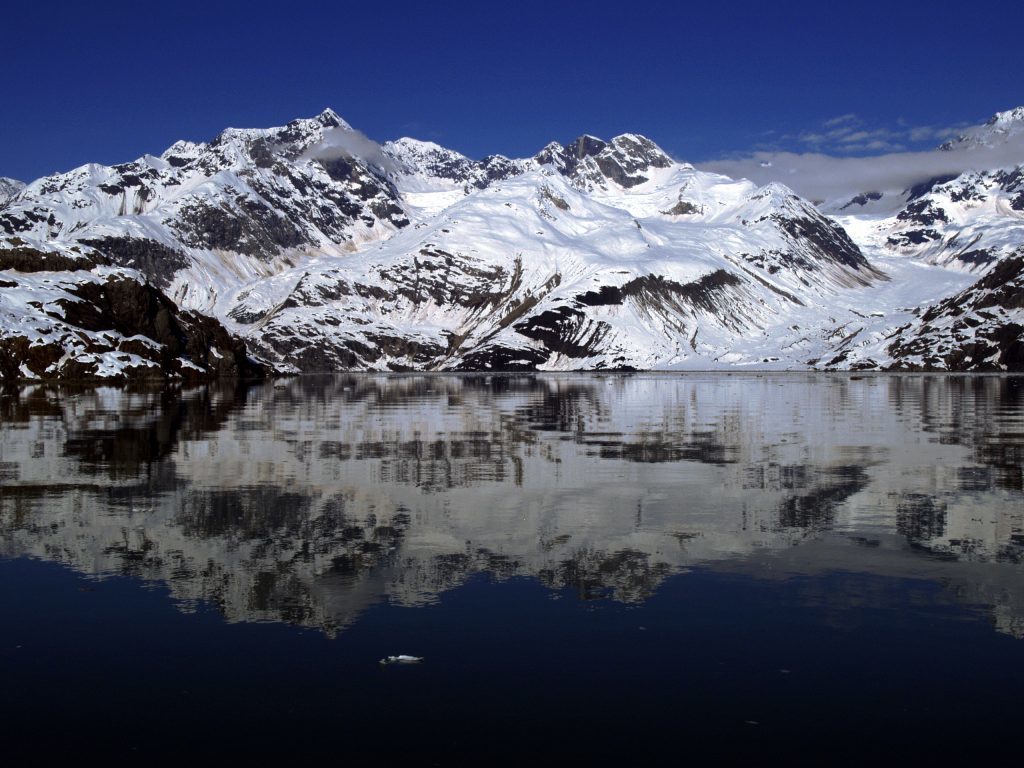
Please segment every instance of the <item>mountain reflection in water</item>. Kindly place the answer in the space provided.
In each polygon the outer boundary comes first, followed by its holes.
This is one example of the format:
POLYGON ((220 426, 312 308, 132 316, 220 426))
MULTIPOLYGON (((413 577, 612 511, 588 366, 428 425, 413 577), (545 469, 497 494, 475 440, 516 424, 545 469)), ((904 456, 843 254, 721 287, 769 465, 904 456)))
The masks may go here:
MULTIPOLYGON (((579 596, 641 604, 670 577, 696 567, 771 580, 829 572, 927 580, 941 585, 951 599, 986 612, 997 631, 1024 637, 1024 377, 787 375, 307 376, 276 385, 127 391, 113 388, 25 387, 0 397, 0 555, 54 560, 90 575, 120 574, 165 583, 182 611, 212 602, 228 621, 283 621, 337 633, 381 600, 404 606, 428 605, 478 572, 500 581, 518 575, 579 596)), ((892 597, 883 590, 822 593, 809 586, 800 599, 832 607, 841 618, 847 602, 884 608, 892 597)))

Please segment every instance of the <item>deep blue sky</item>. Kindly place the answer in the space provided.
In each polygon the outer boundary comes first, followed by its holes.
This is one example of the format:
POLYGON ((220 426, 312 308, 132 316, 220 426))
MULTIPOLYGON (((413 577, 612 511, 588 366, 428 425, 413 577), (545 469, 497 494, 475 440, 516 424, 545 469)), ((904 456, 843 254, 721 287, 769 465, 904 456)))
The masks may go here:
POLYGON ((183 0, 172 3, 108 2, 36 2, 5 6, 0 125, 0 174, 26 180, 91 161, 114 163, 161 151, 176 139, 208 140, 224 127, 274 126, 331 106, 356 127, 378 141, 408 135, 437 141, 475 157, 495 152, 516 156, 531 155, 551 139, 565 141, 585 132, 607 137, 631 130, 648 135, 679 159, 698 161, 760 147, 855 152, 934 145, 937 129, 986 119, 992 112, 1024 104, 1024 84, 1019 65, 1024 3, 997 1, 985 3, 795 2, 533 2, 331 2, 235 3, 183 0), (824 123, 845 115, 846 136, 863 132, 866 141, 837 144, 824 123))

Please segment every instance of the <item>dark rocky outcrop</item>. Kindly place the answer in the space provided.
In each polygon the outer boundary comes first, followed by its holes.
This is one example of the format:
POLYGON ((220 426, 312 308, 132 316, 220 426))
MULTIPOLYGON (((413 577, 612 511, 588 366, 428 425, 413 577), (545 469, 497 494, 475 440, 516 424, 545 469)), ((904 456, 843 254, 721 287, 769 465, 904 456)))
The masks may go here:
POLYGON ((949 219, 943 209, 935 205, 934 201, 926 200, 916 200, 905 207, 896 217, 898 221, 914 222, 926 226, 932 226, 937 222, 948 223, 949 219))
POLYGON ((872 274, 877 277, 878 273, 872 268, 858 247, 850 238, 844 229, 822 215, 812 211, 812 215, 800 217, 774 216, 781 228, 797 244, 810 243, 824 257, 854 270, 872 274))
POLYGON ((846 203, 839 208, 839 210, 846 210, 856 205, 862 207, 873 201, 879 201, 883 197, 882 192, 872 191, 857 195, 852 198, 846 203))
POLYGON ((946 174, 933 177, 917 184, 904 191, 907 196, 907 201, 912 201, 924 196, 933 191, 936 187, 953 180, 957 178, 957 174, 946 174))
POLYGON ((169 247, 153 240, 142 238, 125 237, 90 238, 79 241, 104 255, 110 263, 138 270, 162 290, 168 287, 177 271, 187 267, 190 263, 189 257, 181 251, 169 247))
POLYGON ((906 247, 916 245, 921 245, 934 241, 941 240, 941 235, 933 229, 923 229, 919 230, 910 230, 887 238, 886 244, 891 247, 906 247))
POLYGON ((90 270, 96 266, 109 263, 106 259, 96 254, 88 253, 78 253, 73 250, 65 251, 44 251, 31 247, 16 237, 0 243, 0 271, 9 270, 28 273, 90 270))
POLYGON ((895 360, 891 368, 897 370, 1024 371, 1024 325, 1011 319, 1014 313, 1024 309, 1024 252, 1019 250, 1015 256, 1002 260, 982 278, 965 290, 929 308, 921 317, 919 325, 904 330, 887 350, 895 360))
POLYGON ((734 275, 721 269, 703 276, 695 281, 685 284, 666 279, 659 275, 647 275, 628 282, 621 288, 623 297, 631 297, 649 305, 667 300, 680 301, 694 308, 713 313, 720 308, 715 296, 722 289, 740 285, 742 281, 734 275))
POLYGON ((282 248, 296 247, 306 242, 305 237, 291 221, 271 210, 266 204, 254 199, 240 198, 234 206, 226 201, 216 205, 198 201, 182 209, 179 219, 175 224, 176 230, 183 243, 191 247, 226 250, 267 259, 277 255, 282 248))
POLYGON ((218 321, 194 312, 181 311, 155 287, 127 274, 114 274, 100 280, 91 275, 64 289, 65 297, 39 306, 40 317, 53 319, 56 328, 44 335, 6 330, 0 337, 0 377, 9 381, 23 378, 75 380, 81 379, 132 380, 178 378, 189 380, 205 380, 224 377, 254 377, 267 373, 263 366, 249 358, 243 341, 230 335, 218 321))
POLYGON ((675 205, 668 209, 660 212, 665 215, 686 215, 700 213, 702 212, 702 208, 693 203, 684 200, 680 200, 675 205))
POLYGON ((542 343, 552 353, 559 353, 571 358, 584 358, 595 354, 597 344, 608 328, 607 323, 590 321, 583 312, 567 307, 560 307, 553 310, 547 310, 532 316, 513 326, 518 333, 526 337, 542 343))
POLYGON ((547 360, 550 355, 542 350, 532 348, 520 349, 514 349, 497 345, 484 345, 473 350, 461 357, 458 363, 452 370, 466 372, 489 370, 517 372, 534 371, 547 360))
POLYGON ((635 186, 649 180, 643 173, 653 167, 662 168, 671 166, 672 161, 655 143, 645 137, 631 134, 624 134, 607 142, 592 136, 584 135, 565 146, 555 143, 550 144, 534 157, 537 163, 553 165, 560 173, 579 184, 592 183, 603 183, 603 179, 607 179, 627 188, 635 186))

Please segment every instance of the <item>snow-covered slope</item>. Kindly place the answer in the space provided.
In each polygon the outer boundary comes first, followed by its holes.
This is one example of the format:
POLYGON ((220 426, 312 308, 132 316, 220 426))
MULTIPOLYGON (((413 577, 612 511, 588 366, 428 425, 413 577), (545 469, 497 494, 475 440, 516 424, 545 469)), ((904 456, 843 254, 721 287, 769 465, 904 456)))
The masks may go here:
POLYGON ((380 239, 409 224, 396 192, 382 167, 384 156, 373 156, 373 144, 328 109, 317 117, 270 129, 227 129, 209 144, 177 142, 158 157, 148 155, 130 163, 108 167, 92 164, 30 183, 18 198, 0 210, 0 234, 91 245, 119 265, 139 268, 183 307, 213 313, 224 288, 271 275, 306 257, 349 253, 361 243, 380 239))
POLYGON ((971 128, 956 138, 942 144, 939 149, 945 151, 951 151, 967 148, 989 148, 1003 144, 1014 138, 1024 136, 1024 105, 1012 109, 995 113, 985 124, 971 128))
POLYGON ((907 369, 982 370, 1024 370, 1024 246, 1013 255, 1002 260, 982 278, 965 290, 940 302, 922 314, 920 324, 903 330, 889 349, 898 367, 907 369))
POLYGON ((928 263, 982 275, 1002 258, 1014 252, 1024 241, 1024 164, 1006 168, 967 172, 951 179, 938 179, 920 186, 905 205, 894 215, 867 221, 870 226, 860 227, 846 218, 838 218, 852 230, 864 233, 860 243, 865 248, 880 248, 892 253, 912 257, 928 263))
POLYGON ((908 190, 909 203, 894 216, 827 216, 782 185, 737 181, 675 161, 646 137, 628 133, 608 141, 585 135, 565 145, 553 141, 532 158, 510 159, 496 154, 476 161, 436 144, 405 138, 378 146, 327 109, 316 117, 269 129, 227 129, 208 145, 179 141, 162 154, 111 167, 91 165, 35 181, 0 208, 0 236, 35 242, 40 251, 96 253, 105 267, 134 269, 181 307, 213 316, 279 370, 654 369, 789 368, 899 365, 892 341, 936 303, 963 290, 1024 241, 1022 168, 981 170, 908 190))
POLYGON ((459 153, 436 144, 406 137, 382 144, 382 153, 393 162, 392 170, 405 199, 418 188, 425 192, 441 191, 446 187, 459 190, 468 195, 472 188, 481 189, 492 183, 517 175, 534 166, 531 161, 513 160, 500 155, 489 156, 479 161, 472 160, 459 153))
POLYGON ((255 375, 262 371, 248 359, 243 342, 231 336, 216 320, 196 313, 180 310, 136 270, 111 266, 107 258, 89 247, 32 241, 17 237, 0 238, 0 379, 205 379, 213 377, 255 375))
POLYGON ((8 177, 0 177, 0 206, 4 205, 17 195, 21 190, 25 188, 25 183, 8 177))
POLYGON ((291 271, 261 285, 262 292, 244 291, 230 316, 256 349, 280 364, 303 370, 351 368, 396 369, 543 369, 689 367, 705 368, 740 362, 767 364, 763 328, 795 307, 826 304, 837 291, 882 280, 840 229, 782 187, 757 188, 678 165, 645 170, 652 178, 627 189, 604 177, 600 195, 578 189, 581 176, 563 176, 549 163, 461 198, 432 219, 343 261, 328 260, 291 271))

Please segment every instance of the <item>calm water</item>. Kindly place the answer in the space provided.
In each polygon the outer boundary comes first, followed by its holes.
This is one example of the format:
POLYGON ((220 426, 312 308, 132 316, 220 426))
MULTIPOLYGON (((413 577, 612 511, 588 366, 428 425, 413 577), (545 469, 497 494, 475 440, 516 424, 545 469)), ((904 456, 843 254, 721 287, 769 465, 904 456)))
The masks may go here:
POLYGON ((1017 757, 1024 696, 1024 377, 822 376, 792 375, 426 376, 304 378, 246 388, 175 390, 24 388, 0 396, 0 749, 5 755, 101 752, 112 756, 322 754, 342 761, 357 754, 380 765, 403 753, 440 765, 460 756, 484 765, 518 754, 561 755, 565 762, 801 759, 858 762, 888 758, 1017 757), (424 656, 420 665, 380 667, 377 660, 392 653, 424 656))

